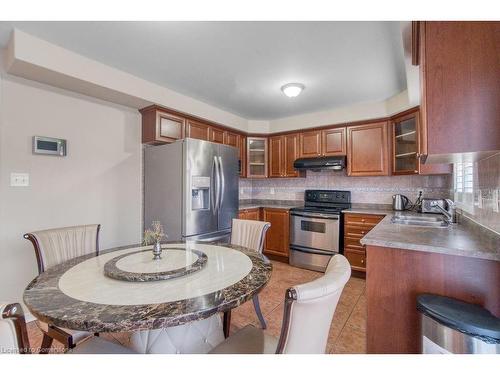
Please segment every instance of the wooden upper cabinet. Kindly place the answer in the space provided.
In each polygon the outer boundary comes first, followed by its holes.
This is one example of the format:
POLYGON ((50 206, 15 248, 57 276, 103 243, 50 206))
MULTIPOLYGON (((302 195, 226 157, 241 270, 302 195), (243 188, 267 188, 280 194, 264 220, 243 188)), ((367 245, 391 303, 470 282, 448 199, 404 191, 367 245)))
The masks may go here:
POLYGON ((348 176, 381 176, 389 174, 388 129, 388 125, 386 121, 382 122, 353 126, 347 127, 347 154, 348 176))
POLYGON ((269 143, 269 149, 268 153, 269 153, 268 159, 269 165, 269 170, 268 177, 283 177, 284 171, 283 148, 283 136, 277 136, 275 137, 270 137, 268 141, 269 143))
POLYGON ((288 257, 289 251, 289 214, 288 210, 279 209, 263 208, 263 217, 264 221, 270 222, 271 226, 266 234, 264 253, 285 257, 288 257))
POLYGON ((212 127, 210 127, 209 130, 209 141, 222 144, 224 143, 224 131, 220 129, 212 127))
POLYGON ((173 142, 184 137, 185 119, 162 111, 153 106, 142 109, 141 111, 142 117, 142 143, 151 144, 160 144, 173 142))
POLYGON ((230 131, 225 131, 224 134, 224 144, 239 148, 237 149, 240 149, 241 145, 240 140, 240 135, 236 133, 228 132, 230 131))
POLYGON ((392 140, 392 175, 415 174, 427 175, 442 174, 451 174, 453 169, 451 164, 423 164, 419 157, 421 153, 420 148, 421 143, 420 136, 421 129, 420 120, 420 114, 417 107, 392 118, 390 124, 390 133, 392 140))
POLYGON ((331 156, 346 155, 346 127, 339 127, 341 128, 336 128, 313 131, 304 132, 300 134, 300 157, 305 158, 310 157, 331 156))
POLYGON ((322 156, 329 156, 346 155, 346 128, 334 128, 332 129, 322 130, 322 156))
POLYGON ((240 148, 239 146, 240 151, 239 166, 239 173, 240 177, 247 177, 247 173, 246 160, 247 160, 246 153, 246 147, 247 139, 245 136, 241 136, 239 141, 240 143, 240 148))
POLYGON ((269 177, 301 177, 305 174, 295 170, 293 166, 295 161, 299 156, 299 134, 295 133, 293 134, 289 134, 282 136, 269 137, 269 177))
POLYGON ((301 158, 313 157, 317 157, 321 156, 321 129, 316 131, 312 131, 304 132, 300 133, 300 154, 299 152, 301 158))
POLYGON ((500 89, 499 78, 500 56, 500 22, 421 22, 412 30, 420 32, 417 39, 419 45, 418 56, 420 67, 422 127, 421 138, 422 142, 421 151, 425 160, 426 156, 432 162, 440 162, 451 161, 454 153, 474 152, 480 158, 500 150, 500 89))
POLYGON ((186 130, 186 136, 192 138, 209 141, 209 132, 210 128, 209 125, 203 123, 190 120, 187 121, 186 130))
POLYGON ((299 145, 300 141, 299 134, 295 133, 296 134, 290 134, 283 136, 283 173, 285 177, 300 177, 304 176, 304 172, 300 172, 294 169, 294 164, 295 160, 299 158, 299 145))

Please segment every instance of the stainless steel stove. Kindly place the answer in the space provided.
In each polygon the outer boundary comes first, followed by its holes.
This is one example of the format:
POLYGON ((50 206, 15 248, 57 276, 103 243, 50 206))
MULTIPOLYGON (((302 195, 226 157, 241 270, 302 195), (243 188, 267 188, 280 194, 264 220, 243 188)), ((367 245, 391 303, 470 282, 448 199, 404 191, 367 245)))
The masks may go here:
POLYGON ((350 191, 326 190, 306 190, 304 198, 305 202, 304 207, 298 207, 290 210, 290 256, 289 261, 291 265, 303 268, 324 272, 331 256, 339 253, 343 244, 343 223, 342 210, 351 208, 351 196, 350 191))

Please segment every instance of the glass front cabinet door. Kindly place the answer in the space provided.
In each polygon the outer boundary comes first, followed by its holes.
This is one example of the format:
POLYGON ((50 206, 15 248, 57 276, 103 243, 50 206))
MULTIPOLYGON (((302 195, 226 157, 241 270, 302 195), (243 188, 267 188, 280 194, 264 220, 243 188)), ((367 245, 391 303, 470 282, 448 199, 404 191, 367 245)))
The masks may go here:
POLYGON ((247 137, 247 178, 267 178, 267 139, 265 138, 247 137))
POLYGON ((418 111, 396 118, 392 121, 393 145, 393 174, 419 174, 419 125, 418 120, 419 112, 418 111))

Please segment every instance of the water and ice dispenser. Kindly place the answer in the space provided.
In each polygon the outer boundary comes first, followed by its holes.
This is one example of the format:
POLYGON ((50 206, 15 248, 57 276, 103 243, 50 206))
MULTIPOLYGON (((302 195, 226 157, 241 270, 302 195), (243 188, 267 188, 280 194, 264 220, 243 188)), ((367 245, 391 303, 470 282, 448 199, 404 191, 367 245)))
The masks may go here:
POLYGON ((191 210, 208 210, 210 207, 210 177, 193 176, 191 186, 191 210))

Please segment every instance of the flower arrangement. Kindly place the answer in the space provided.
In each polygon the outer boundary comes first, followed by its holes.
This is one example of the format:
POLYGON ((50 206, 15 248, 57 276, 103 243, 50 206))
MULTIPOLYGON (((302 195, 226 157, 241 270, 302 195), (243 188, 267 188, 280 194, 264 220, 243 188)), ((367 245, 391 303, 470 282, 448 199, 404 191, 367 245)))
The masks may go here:
POLYGON ((164 238, 168 238, 164 231, 164 229, 160 221, 152 221, 152 229, 146 229, 144 233, 144 245, 154 244, 153 251, 153 256, 154 254, 153 260, 161 259, 161 253, 162 251, 161 246, 161 242, 164 238))

